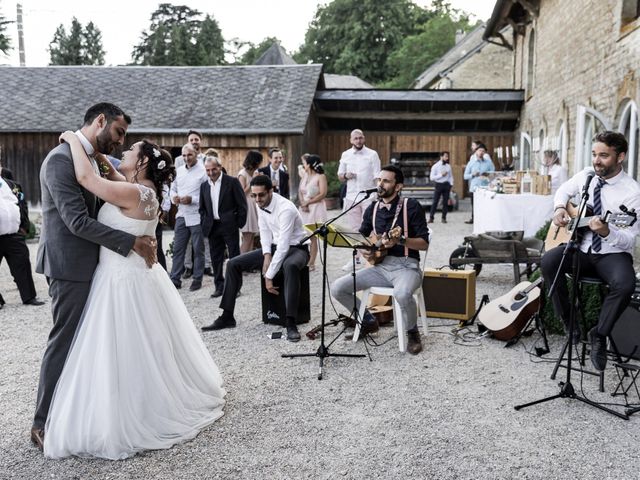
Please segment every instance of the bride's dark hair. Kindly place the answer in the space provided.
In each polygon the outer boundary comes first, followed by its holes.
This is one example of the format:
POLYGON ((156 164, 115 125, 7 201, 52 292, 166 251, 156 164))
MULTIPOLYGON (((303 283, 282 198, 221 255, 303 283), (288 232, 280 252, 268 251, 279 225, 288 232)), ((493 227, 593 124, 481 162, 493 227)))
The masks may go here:
MULTIPOLYGON (((170 154, 165 150, 148 140, 143 139, 138 157, 141 161, 145 156, 148 160, 146 171, 146 177, 153 182, 159 202, 162 203, 163 186, 171 184, 175 177, 175 168, 170 154)), ((137 171, 134 177, 135 179, 139 172, 137 171)))

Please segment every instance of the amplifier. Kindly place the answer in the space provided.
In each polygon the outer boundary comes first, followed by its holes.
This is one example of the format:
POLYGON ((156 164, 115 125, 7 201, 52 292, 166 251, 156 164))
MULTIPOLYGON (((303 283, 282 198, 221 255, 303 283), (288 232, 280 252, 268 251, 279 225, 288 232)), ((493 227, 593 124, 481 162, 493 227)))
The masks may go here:
POLYGON ((433 269, 428 268, 424 270, 423 289, 428 316, 455 319, 465 321, 471 318, 475 314, 476 294, 476 278, 474 269, 467 270, 433 269))
POLYGON ((624 311, 615 324, 611 332, 611 337, 615 344, 623 360, 630 356, 636 360, 640 360, 640 314, 638 302, 632 298, 632 302, 624 311))
MULTIPOLYGON (((282 268, 274 278, 273 282, 275 287, 279 287, 279 294, 275 295, 268 292, 265 287, 264 279, 261 275, 261 289, 262 311, 263 322, 282 326, 286 326, 286 316, 284 286, 284 274, 283 276, 282 268)), ((306 323, 310 321, 310 305, 309 282, 309 270, 306 265, 300 272, 300 283, 298 311, 295 316, 297 324, 306 323)))

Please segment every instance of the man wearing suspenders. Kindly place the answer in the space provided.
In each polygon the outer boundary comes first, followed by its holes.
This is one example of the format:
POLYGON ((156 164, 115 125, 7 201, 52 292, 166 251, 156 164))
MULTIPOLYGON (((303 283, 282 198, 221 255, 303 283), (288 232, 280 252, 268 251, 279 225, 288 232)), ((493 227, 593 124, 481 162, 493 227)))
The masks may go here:
MULTIPOLYGON (((417 325, 417 306, 412 294, 422 284, 423 276, 420 266, 419 250, 428 250, 429 235, 424 211, 417 200, 410 198, 403 199, 399 195, 403 187, 404 176, 401 170, 392 164, 382 167, 378 180, 378 201, 372 203, 364 212, 360 233, 368 237, 373 233, 382 237, 381 250, 386 254, 381 261, 370 268, 366 268, 356 272, 356 290, 360 291, 372 287, 393 287, 395 300, 402 310, 407 320, 408 343, 407 350, 414 355, 423 350, 417 325)), ((351 273, 336 280, 331 287, 331 295, 347 308, 353 307, 353 279, 351 273)), ((377 330, 377 324, 370 313, 366 311, 362 323, 362 333, 370 333, 377 330)), ((368 250, 361 253, 368 260, 373 259, 377 252, 368 250)))

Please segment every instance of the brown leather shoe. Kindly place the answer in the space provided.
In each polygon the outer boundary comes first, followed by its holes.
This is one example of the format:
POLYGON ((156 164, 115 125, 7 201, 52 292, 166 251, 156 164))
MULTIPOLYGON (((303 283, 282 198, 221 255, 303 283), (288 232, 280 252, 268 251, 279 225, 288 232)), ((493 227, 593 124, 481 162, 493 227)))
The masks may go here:
POLYGON ((31 430, 30 435, 31 440, 33 444, 37 446, 37 448, 41 451, 43 451, 45 433, 43 429, 35 427, 34 426, 31 430))
POLYGON ((414 332, 407 332, 408 339, 407 350, 410 354, 415 355, 422 351, 422 345, 419 330, 414 332))

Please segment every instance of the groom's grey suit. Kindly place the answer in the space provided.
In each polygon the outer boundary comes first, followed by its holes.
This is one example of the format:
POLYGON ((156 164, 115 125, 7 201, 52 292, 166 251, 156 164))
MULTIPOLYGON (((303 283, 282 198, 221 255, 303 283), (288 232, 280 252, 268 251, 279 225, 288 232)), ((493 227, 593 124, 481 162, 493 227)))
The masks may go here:
POLYGON ((69 145, 65 143, 58 146, 51 151, 43 162, 40 172, 43 223, 37 257, 36 272, 46 275, 49 286, 49 293, 52 298, 53 325, 42 361, 35 416, 33 426, 44 429, 53 393, 70 348, 90 290, 91 280, 98 262, 100 244, 126 257, 132 249, 137 237, 127 233, 112 229, 96 221, 99 205, 97 197, 80 186, 76 179, 69 145))

